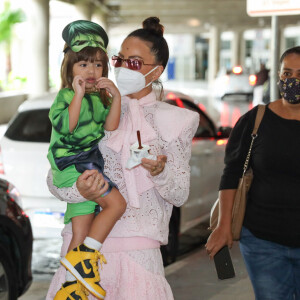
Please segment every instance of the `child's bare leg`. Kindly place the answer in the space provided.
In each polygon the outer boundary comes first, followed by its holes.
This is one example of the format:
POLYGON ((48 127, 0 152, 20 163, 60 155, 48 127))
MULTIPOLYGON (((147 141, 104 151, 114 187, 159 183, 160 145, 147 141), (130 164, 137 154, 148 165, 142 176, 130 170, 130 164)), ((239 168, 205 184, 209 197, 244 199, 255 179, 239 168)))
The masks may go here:
POLYGON ((99 200, 98 204, 100 205, 102 209, 100 213, 95 217, 92 223, 89 231, 88 236, 102 243, 103 243, 106 238, 116 223, 124 213, 126 209, 126 201, 120 193, 116 188, 112 188, 110 193, 99 200))
POLYGON ((95 217, 94 214, 87 214, 89 215, 84 215, 76 216, 72 218, 72 239, 68 248, 68 252, 73 249, 79 245, 83 243, 84 240, 88 234, 89 231, 92 223, 95 217))
MULTIPOLYGON (((126 202, 125 200, 116 188, 113 188, 109 194, 101 198, 98 202, 102 209, 102 210, 93 220, 88 233, 83 242, 75 249, 69 252, 61 261, 68 271, 67 274, 67 281, 72 281, 76 277, 81 283, 87 289, 95 296, 103 300, 106 294, 106 293, 99 283, 100 277, 98 267, 98 262, 100 259, 100 263, 106 263, 104 256, 99 251, 101 248, 102 244, 117 221, 122 216, 126 209, 126 202)), ((79 219, 77 225, 73 230, 73 234, 77 229, 82 224, 79 219)), ((79 234, 77 242, 86 234, 79 234)))

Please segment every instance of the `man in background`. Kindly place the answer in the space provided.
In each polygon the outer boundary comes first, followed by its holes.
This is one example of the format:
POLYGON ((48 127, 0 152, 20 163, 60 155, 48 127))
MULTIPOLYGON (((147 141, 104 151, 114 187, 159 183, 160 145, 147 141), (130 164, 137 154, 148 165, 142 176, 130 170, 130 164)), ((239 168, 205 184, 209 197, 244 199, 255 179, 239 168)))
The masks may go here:
POLYGON ((264 85, 267 80, 268 80, 269 76, 269 71, 266 67, 264 63, 261 63, 260 66, 260 70, 257 74, 256 72, 256 78, 257 78, 253 93, 253 106, 255 106, 259 104, 264 104, 263 101, 263 95, 264 85))

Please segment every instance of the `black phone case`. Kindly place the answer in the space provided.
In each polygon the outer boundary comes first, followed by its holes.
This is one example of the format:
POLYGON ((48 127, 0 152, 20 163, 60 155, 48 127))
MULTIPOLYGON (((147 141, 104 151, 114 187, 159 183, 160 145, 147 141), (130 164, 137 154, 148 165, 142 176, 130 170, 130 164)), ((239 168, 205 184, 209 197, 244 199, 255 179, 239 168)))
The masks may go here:
POLYGON ((216 254, 214 257, 214 261, 217 273, 219 279, 224 280, 222 279, 227 279, 235 277, 235 273, 230 254, 228 247, 227 245, 220 250, 216 254))

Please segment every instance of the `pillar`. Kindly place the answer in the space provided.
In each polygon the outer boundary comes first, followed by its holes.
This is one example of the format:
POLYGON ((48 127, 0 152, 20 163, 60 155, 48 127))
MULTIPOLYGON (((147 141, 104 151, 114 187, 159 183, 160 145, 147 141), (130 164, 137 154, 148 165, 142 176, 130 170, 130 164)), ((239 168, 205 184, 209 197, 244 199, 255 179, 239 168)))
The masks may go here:
POLYGON ((94 4, 88 1, 77 0, 74 4, 76 8, 82 16, 82 19, 87 20, 91 20, 93 15, 94 8, 94 4))
POLYGON ((211 26, 210 31, 209 47, 208 62, 208 82, 210 86, 212 85, 218 71, 219 67, 219 63, 220 43, 220 29, 215 26, 211 26))
POLYGON ((278 94, 278 90, 277 83, 278 79, 279 57, 280 38, 279 33, 278 16, 272 16, 271 29, 271 58, 270 79, 270 101, 274 101, 278 99, 279 95, 278 94))
POLYGON ((30 50, 28 53, 28 67, 27 65, 28 73, 28 89, 30 96, 34 96, 45 93, 49 90, 49 0, 31 0, 28 4, 30 7, 31 14, 28 17, 29 25, 31 29, 28 34, 28 46, 30 50))
POLYGON ((242 35, 241 32, 236 30, 237 31, 233 31, 233 37, 231 47, 231 66, 241 65, 242 64, 241 57, 241 49, 242 39, 241 40, 242 35))

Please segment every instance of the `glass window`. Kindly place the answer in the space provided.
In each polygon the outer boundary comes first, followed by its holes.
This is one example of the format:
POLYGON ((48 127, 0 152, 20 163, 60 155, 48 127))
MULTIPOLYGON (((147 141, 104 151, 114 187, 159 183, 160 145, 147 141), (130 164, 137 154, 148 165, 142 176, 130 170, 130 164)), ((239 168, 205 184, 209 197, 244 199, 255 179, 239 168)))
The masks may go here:
POLYGON ((5 134, 7 138, 18 141, 37 142, 41 142, 48 143, 50 142, 51 130, 52 128, 51 123, 48 117, 49 109, 41 109, 39 110, 34 110, 22 112, 16 115, 16 116, 9 125, 9 126, 5 134))

